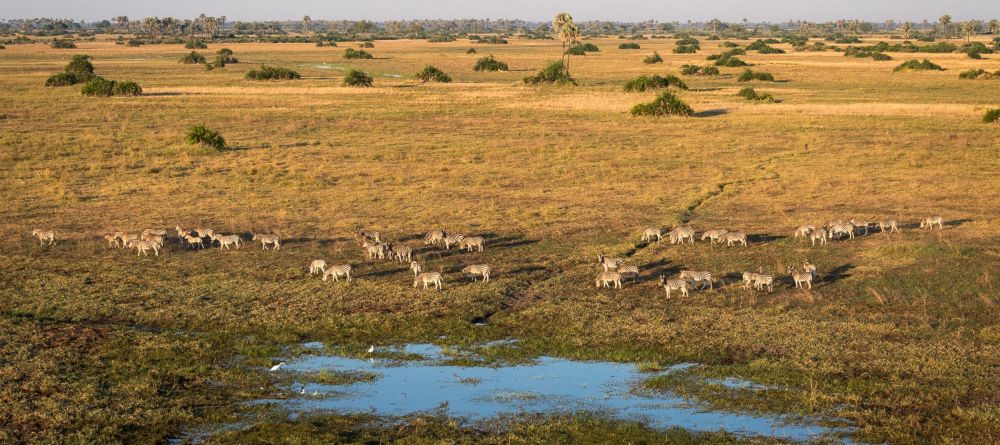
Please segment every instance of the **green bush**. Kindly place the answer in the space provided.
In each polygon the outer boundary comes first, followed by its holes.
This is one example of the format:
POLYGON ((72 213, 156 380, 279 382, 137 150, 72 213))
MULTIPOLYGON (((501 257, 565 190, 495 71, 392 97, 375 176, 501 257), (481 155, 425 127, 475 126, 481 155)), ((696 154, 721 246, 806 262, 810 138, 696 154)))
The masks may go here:
POLYGON ((142 94, 142 88, 136 83, 132 81, 112 81, 113 85, 113 95, 118 96, 138 96, 142 94))
POLYGON ((438 82, 447 83, 453 81, 449 76, 439 69, 433 66, 428 65, 421 71, 416 74, 415 77, 422 82, 438 82))
POLYGON ((584 51, 587 52, 598 52, 600 51, 598 47, 592 43, 587 42, 581 45, 584 51))
POLYGON ((996 109, 991 109, 986 112, 983 118, 983 123, 989 123, 1000 122, 1000 108, 996 109))
POLYGON ((659 52, 654 52, 653 54, 644 58, 643 62, 646 64, 650 64, 661 63, 663 62, 663 58, 657 53, 659 52))
POLYGON ((141 87, 134 82, 126 81, 121 82, 109 80, 96 76, 89 80, 81 89, 81 94, 89 96, 107 97, 116 96, 136 96, 141 95, 142 91, 141 87))
POLYGON ((582 56, 586 55, 586 50, 585 52, 581 45, 573 45, 575 46, 570 46, 565 52, 565 54, 570 55, 582 56))
POLYGON ((689 116, 693 114, 691 107, 686 104, 669 91, 663 91, 655 100, 649 103, 639 104, 635 105, 631 110, 632 116, 667 116, 672 115, 689 116))
POLYGON ((697 65, 690 64, 686 64, 681 66, 681 75, 720 75, 718 68, 711 66, 702 67, 697 65))
POLYGON ((872 58, 876 61, 889 61, 893 60, 893 58, 887 54, 883 53, 874 53, 873 55, 872 53, 872 58))
POLYGON ((185 42, 184 47, 187 49, 207 49, 208 45, 204 42, 200 40, 189 40, 185 42))
POLYGON ((474 49, 476 48, 470 48, 466 50, 466 54, 475 54, 478 52, 474 49))
POLYGON ((692 37, 687 36, 679 39, 675 42, 675 45, 680 46, 691 46, 696 49, 700 49, 700 42, 696 39, 692 37))
POLYGON ((697 48, 693 46, 687 45, 678 45, 680 46, 675 46, 672 50, 673 53, 678 54, 693 54, 697 52, 697 48))
POLYGON ((959 78, 968 80, 983 79, 1000 79, 1000 70, 992 74, 985 70, 981 69, 970 69, 959 74, 959 78))
POLYGON ((452 42, 456 40, 454 36, 445 34, 447 35, 437 35, 426 38, 429 43, 439 43, 452 42))
POLYGON ((477 61, 474 67, 474 71, 508 71, 508 65, 505 63, 497 60, 491 55, 481 58, 477 61))
POLYGON ((74 55, 69 63, 64 68, 64 72, 75 74, 86 78, 94 74, 94 67, 88 55, 74 55))
POLYGON ((766 72, 755 72, 750 69, 745 69, 740 75, 737 79, 739 82, 760 81, 774 81, 773 74, 766 72))
POLYGON ((762 101, 773 102, 775 101, 772 95, 768 94, 759 94, 751 87, 745 87, 738 92, 738 96, 746 98, 747 100, 762 101))
POLYGON ((632 42, 630 43, 624 43, 620 44, 618 48, 621 49, 640 49, 640 45, 637 43, 632 42))
POLYGON ((924 58, 923 61, 911 60, 905 62, 895 68, 894 71, 897 72, 907 70, 915 71, 919 71, 934 70, 942 71, 945 69, 935 64, 924 58))
POLYGON ((180 63, 189 64, 205 64, 206 60, 204 56, 194 51, 182 57, 179 61, 180 63))
POLYGON ((739 47, 739 45, 733 42, 726 41, 722 43, 721 46, 727 48, 735 48, 739 47))
POLYGON ((77 48, 74 41, 69 39, 60 39, 56 38, 58 39, 53 39, 50 43, 50 47, 56 49, 73 49, 77 48))
POLYGON ((346 86, 367 88, 373 86, 373 79, 371 76, 360 70, 353 69, 348 72, 343 81, 343 85, 346 86))
POLYGON ((523 79, 524 83, 530 85, 548 84, 565 85, 569 84, 576 85, 576 81, 566 72, 565 66, 562 61, 552 62, 534 76, 528 76, 523 79))
POLYGON ((301 78, 300 74, 295 71, 286 68, 263 65, 258 69, 250 70, 245 75, 246 80, 292 80, 301 78))
POLYGON ((732 67, 736 67, 749 66, 749 64, 736 57, 728 55, 723 54, 721 57, 714 61, 714 65, 719 66, 732 67))
POLYGON ((206 147, 209 147, 219 151, 226 149, 226 144, 224 138, 219 132, 210 129, 202 125, 197 125, 189 128, 186 135, 186 142, 191 145, 196 144, 200 144, 206 147))
POLYGON ((75 73, 62 72, 51 75, 45 82, 45 86, 51 87, 75 85, 84 81, 75 73))
POLYGON ((782 54, 786 52, 780 49, 769 46, 768 43, 763 40, 758 40, 746 46, 746 50, 758 51, 761 54, 782 54))
POLYGON ((143 40, 139 39, 130 39, 126 42, 126 46, 131 47, 139 47, 145 43, 143 40))
POLYGON ((234 57, 234 53, 231 49, 227 48, 223 48, 216 51, 217 58, 220 58, 224 64, 232 64, 239 63, 238 59, 234 57))
POLYGON ((347 59, 374 59, 373 55, 363 50, 358 50, 350 48, 345 49, 344 58, 347 59))
POLYGON ((649 76, 644 75, 633 79, 626 81, 623 88, 625 92, 642 92, 648 90, 660 89, 672 86, 686 91, 689 87, 680 79, 673 75, 661 76, 657 75, 649 76))
POLYGON ((372 41, 365 41, 361 43, 360 42, 359 47, 363 48, 370 49, 375 47, 372 41))

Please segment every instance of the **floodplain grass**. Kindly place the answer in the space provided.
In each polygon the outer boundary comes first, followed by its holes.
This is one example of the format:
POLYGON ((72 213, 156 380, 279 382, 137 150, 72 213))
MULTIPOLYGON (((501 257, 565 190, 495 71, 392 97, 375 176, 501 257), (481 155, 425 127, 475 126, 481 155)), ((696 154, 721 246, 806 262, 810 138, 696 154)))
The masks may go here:
MULTIPOLYGON (((475 72, 463 42, 378 41, 380 59, 353 62, 379 78, 377 89, 343 88, 330 65, 341 58, 311 44, 228 44, 245 63, 283 64, 304 74, 298 82, 250 82, 237 69, 208 73, 175 62, 188 51, 175 44, 132 47, 100 41, 78 43, 104 77, 139 81, 147 95, 126 100, 84 98, 73 88, 44 88, 45 78, 67 63, 67 50, 10 44, 2 60, 0 128, 0 271, 0 357, 0 373, 16 384, 0 385, 4 422, 0 442, 54 442, 71 435, 83 442, 157 443, 199 426, 237 421, 260 414, 242 402, 287 391, 265 368, 299 353, 288 345, 318 340, 360 357, 369 344, 433 341, 460 346, 509 337, 520 338, 519 348, 498 351, 499 358, 547 355, 644 363, 698 362, 702 365, 674 380, 650 380, 650 389, 673 391, 716 409, 851 419, 856 440, 877 443, 984 443, 998 436, 995 365, 1000 337, 996 273, 1000 204, 987 191, 997 189, 997 126, 981 124, 983 113, 1000 103, 1000 92, 946 73, 898 77, 879 64, 827 51, 746 56, 785 82, 768 88, 785 102, 758 106, 733 95, 739 70, 721 66, 722 76, 691 76, 684 100, 701 113, 688 119, 629 117, 638 96, 620 91, 625 81, 651 72, 628 50, 571 59, 575 88, 530 88, 520 83, 525 72, 475 72), (108 248, 102 233, 206 225, 226 233, 275 232, 287 239, 278 253, 249 244, 239 251, 188 251, 172 240, 159 258, 108 248), (445 291, 415 291, 407 267, 365 261, 349 233, 359 224, 413 245, 425 269, 445 272, 445 291), (898 219, 904 233, 871 235, 814 249, 790 236, 795 225, 848 217, 898 219), (671 227, 685 220, 698 229, 737 228, 752 235, 746 249, 639 243, 642 226, 671 227), (654 277, 688 268, 707 268, 723 276, 719 289, 666 300, 654 277), (626 256, 643 270, 640 282, 615 291, 592 288, 598 253, 626 256), (433 227, 488 237, 484 253, 438 252, 414 239, 433 227), (193 152, 183 142, 186 128, 201 123, 224 132, 232 150, 193 152), (310 260, 355 264, 359 271, 350 287, 306 276, 310 260), (780 278, 773 294, 743 291, 730 275, 760 266, 780 278), (819 265, 820 278, 811 292, 793 290, 782 270, 805 259, 819 265), (384 75, 416 73, 431 62, 455 80, 436 88, 406 88, 413 80, 384 75), (700 385, 698 380, 737 376, 777 389, 761 395, 700 385), (489 286, 461 281, 460 266, 486 261, 497 270, 489 286), (943 231, 921 231, 908 225, 935 213, 949 221, 943 231), (42 248, 29 234, 36 226, 56 229, 58 244, 42 248)), ((318 415, 319 428, 308 422, 272 422, 208 439, 241 443, 290 431, 307 440, 340 430, 425 437, 440 427, 454 440, 473 440, 493 434, 426 419, 431 428, 364 428, 353 416, 318 415)), ((557 440, 565 430, 632 442, 664 440, 675 432, 613 433, 632 424, 603 420, 599 428, 533 418, 509 431, 557 440)), ((490 51, 519 69, 536 71, 561 54, 561 42, 515 39, 490 51)), ((642 49, 662 53, 664 71, 704 60, 700 55, 671 54, 671 41, 645 40, 642 49)), ((984 62, 943 52, 934 61, 957 71, 979 68, 984 62)), ((713 41, 701 42, 707 54, 725 51, 713 41)), ((597 45, 614 49, 617 39, 595 39, 597 45)))

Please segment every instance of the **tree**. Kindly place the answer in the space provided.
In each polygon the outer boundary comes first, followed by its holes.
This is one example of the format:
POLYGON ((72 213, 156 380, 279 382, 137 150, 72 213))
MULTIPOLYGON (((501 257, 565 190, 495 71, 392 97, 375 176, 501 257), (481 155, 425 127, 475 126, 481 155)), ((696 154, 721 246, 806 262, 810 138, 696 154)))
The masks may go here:
POLYGON ((950 34, 950 26, 952 22, 951 16, 946 14, 939 18, 939 23, 942 33, 946 36, 950 34))
POLYGON ((563 64, 567 76, 569 76, 569 66, 568 62, 569 56, 566 51, 566 46, 576 44, 579 40, 580 32, 571 15, 564 12, 556 15, 553 20, 553 29, 556 33, 558 37, 562 42, 562 51, 561 60, 566 60, 563 64))
POLYGON ((901 26, 901 30, 905 39, 909 39, 910 38, 910 34, 912 30, 912 23, 908 22, 904 22, 901 26))
POLYGON ((120 32, 124 32, 127 30, 129 23, 129 18, 126 16, 118 16, 114 18, 114 21, 118 26, 120 32))
MULTIPOLYGON (((557 34, 557 36, 561 34, 562 28, 568 24, 574 22, 570 14, 564 12, 556 15, 553 20, 553 32, 557 34)), ((566 42, 563 40, 562 47, 562 52, 565 53, 566 46, 566 42)))
POLYGON ((993 19, 989 21, 988 26, 990 33, 990 34, 994 35, 1000 32, 1000 23, 997 19, 993 19))
POLYGON ((975 20, 971 20, 962 23, 961 28, 966 37, 966 42, 971 41, 971 36, 977 33, 981 30, 981 25, 979 21, 975 20))
POLYGON ((305 32, 309 32, 311 23, 311 19, 309 15, 305 15, 304 17, 303 15, 302 22, 303 28, 305 32))

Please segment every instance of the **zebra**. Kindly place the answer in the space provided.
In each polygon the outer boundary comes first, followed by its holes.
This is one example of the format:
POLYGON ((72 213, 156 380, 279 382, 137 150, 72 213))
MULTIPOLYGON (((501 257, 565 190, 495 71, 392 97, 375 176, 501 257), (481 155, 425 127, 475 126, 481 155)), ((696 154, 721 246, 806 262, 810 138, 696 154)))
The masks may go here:
POLYGON ((142 255, 148 256, 147 250, 153 250, 155 255, 158 256, 160 246, 154 242, 150 241, 143 240, 139 240, 131 245, 137 250, 137 256, 142 255))
POLYGON ((147 228, 142 231, 142 235, 147 235, 166 236, 167 232, 166 230, 162 229, 153 229, 147 228))
POLYGON ((238 235, 220 235, 213 234, 211 237, 212 241, 218 242, 220 245, 219 250, 224 248, 229 249, 229 245, 235 245, 238 251, 242 245, 242 238, 238 235))
POLYGON ((460 234, 453 234, 446 236, 443 240, 445 244, 446 250, 450 250, 451 245, 456 245, 460 243, 464 239, 464 235, 460 234))
POLYGON ((409 246, 405 245, 400 245, 398 246, 393 246, 391 249, 391 256, 401 263, 408 261, 412 261, 412 253, 413 249, 409 246))
POLYGON ((366 240, 370 239, 376 243, 381 243, 381 234, 377 231, 372 231, 366 230, 362 227, 357 227, 356 231, 356 235, 362 240, 366 240))
POLYGON ((756 274, 754 281, 754 286, 758 291, 762 291, 764 287, 768 287, 768 292, 773 292, 773 286, 774 276, 760 272, 756 274))
POLYGON ((181 236, 182 241, 186 242, 189 248, 196 249, 200 248, 204 250, 205 246, 202 238, 196 236, 192 236, 184 232, 181 236))
POLYGON ((161 247, 164 245, 165 240, 164 236, 158 235, 147 234, 143 234, 139 236, 141 240, 154 243, 161 247))
POLYGON ((369 260, 384 259, 385 255, 385 245, 380 243, 374 244, 370 243, 367 239, 362 243, 362 247, 366 250, 369 260))
POLYGON ((424 238, 424 245, 436 245, 440 242, 443 242, 447 235, 447 234, 444 230, 437 229, 427 232, 424 238))
POLYGON ((758 272, 743 272, 742 275, 743 288, 748 289, 755 286, 756 281, 758 280, 761 274, 758 272))
POLYGON ((425 291, 428 287, 428 285, 434 285, 437 290, 442 290, 443 282, 441 274, 437 272, 426 272, 420 274, 416 276, 413 283, 413 287, 417 288, 421 282, 425 291))
POLYGON ((598 289, 602 287, 607 288, 611 287, 619 289, 622 288, 621 280, 622 278, 620 273, 613 271, 603 271, 599 273, 595 279, 595 284, 598 289))
POLYGON ((820 240, 820 245, 822 246, 827 244, 828 233, 826 229, 822 228, 819 228, 812 231, 809 235, 810 241, 811 239, 812 246, 816 246, 816 239, 820 240))
POLYGON ((864 236, 867 236, 869 232, 869 227, 873 225, 870 221, 865 220, 861 221, 858 221, 853 218, 849 222, 855 226, 856 230, 862 230, 864 236))
POLYGON ((268 250, 268 245, 272 243, 274 250, 280 250, 280 240, 277 235, 261 234, 253 233, 252 240, 260 240, 262 244, 262 250, 268 250))
POLYGON ((676 279, 678 280, 668 279, 664 275, 660 275, 659 280, 660 285, 664 287, 667 299, 671 299, 671 290, 679 290, 682 296, 686 297, 689 295, 688 291, 690 287, 690 283, 685 279, 676 279))
POLYGON ((602 254, 598 255, 599 264, 603 267, 604 271, 617 270, 621 266, 624 261, 622 258, 610 258, 606 257, 602 254))
POLYGON ((797 238, 801 237, 805 239, 814 231, 817 230, 816 226, 808 224, 804 225, 797 227, 793 234, 793 237, 797 238))
POLYGON ((53 245, 55 242, 55 232, 51 230, 35 229, 32 232, 32 236, 37 237, 40 241, 40 245, 45 245, 45 242, 48 241, 48 245, 53 245))
POLYGON ((938 225, 939 229, 943 229, 943 218, 940 216, 936 216, 932 217, 928 217, 921 220, 920 225, 921 229, 925 228, 929 229, 933 229, 934 225, 938 225))
POLYGON ((722 237, 721 240, 726 242, 728 246, 733 246, 734 243, 741 243, 745 248, 747 245, 747 237, 745 233, 737 231, 726 232, 722 237))
POLYGON ((651 242, 655 238, 656 241, 662 241, 662 232, 660 228, 648 227, 643 230, 642 235, 642 242, 651 242))
POLYGON ((110 248, 118 248, 119 246, 119 241, 117 237, 113 235, 109 234, 107 234, 102 237, 108 242, 110 248))
POLYGON ((485 238, 478 236, 464 237, 459 243, 458 247, 463 248, 470 252, 474 251, 476 247, 480 253, 484 250, 485 238))
POLYGON ((713 245, 721 239, 729 231, 725 229, 715 229, 713 230, 709 230, 703 233, 702 232, 701 240, 703 241, 709 239, 713 245))
POLYGON ((882 233, 898 232, 897 221, 895 220, 882 220, 877 223, 879 228, 882 233))
POLYGON ((794 267, 790 266, 788 268, 788 272, 791 276, 795 284, 796 288, 804 289, 806 285, 811 291, 812 281, 812 275, 807 272, 798 272, 794 267))
POLYGON ((484 282, 490 281, 490 276, 491 270, 489 265, 485 264, 476 264, 467 266, 461 270, 463 277, 470 275, 472 276, 474 282, 477 281, 476 275, 480 275, 484 280, 484 282))
POLYGON ((616 270, 622 277, 629 276, 633 277, 633 282, 639 282, 640 272, 639 267, 635 265, 622 265, 616 270))
MULTIPOLYGON (((711 272, 705 271, 697 271, 685 270, 680 273, 679 278, 689 280, 694 284, 702 282, 707 282, 710 290, 714 290, 713 278, 711 272)), ((704 289, 705 285, 703 283, 700 289, 704 289)))
POLYGON ((332 277, 334 281, 339 281, 340 276, 346 277, 347 284, 352 281, 352 266, 348 264, 343 265, 338 265, 332 266, 328 269, 324 271, 323 276, 323 281, 326 281, 328 277, 332 277))
POLYGON ((807 260, 803 260, 803 271, 807 273, 809 273, 813 280, 815 280, 817 276, 817 270, 816 266, 812 264, 807 260))
POLYGON ((310 275, 314 275, 323 272, 325 275, 327 265, 326 261, 322 259, 316 259, 311 262, 309 267, 309 271, 310 275))
POLYGON ((849 239, 853 239, 855 236, 855 226, 850 223, 834 223, 829 230, 829 237, 832 239, 839 239, 841 235, 848 235, 849 239))
POLYGON ((414 276, 416 277, 422 272, 422 268, 420 264, 419 263, 415 261, 411 261, 410 264, 410 269, 414 272, 414 276))
POLYGON ((694 244, 695 238, 695 230, 688 226, 681 226, 673 229, 669 234, 671 244, 683 244, 686 239, 690 240, 690 244, 694 244))
POLYGON ((210 229, 197 228, 193 230, 197 235, 198 236, 202 238, 210 238, 210 240, 214 234, 215 236, 215 234, 214 230, 210 229))

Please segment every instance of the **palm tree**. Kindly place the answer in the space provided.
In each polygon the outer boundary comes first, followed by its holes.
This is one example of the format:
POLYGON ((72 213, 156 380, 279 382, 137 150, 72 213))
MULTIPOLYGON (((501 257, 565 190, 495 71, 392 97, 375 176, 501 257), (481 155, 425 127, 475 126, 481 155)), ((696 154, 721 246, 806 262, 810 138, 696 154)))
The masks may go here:
POLYGON ((114 18, 114 22, 118 25, 119 29, 120 32, 126 30, 129 23, 129 18, 126 16, 118 16, 114 18))
POLYGON ((1000 32, 1000 23, 997 19, 993 19, 989 21, 988 25, 990 33, 990 34, 994 35, 1000 32))
POLYGON ((952 20, 951 16, 946 14, 939 18, 939 22, 941 29, 942 33, 946 36, 950 34, 949 30, 952 20))
MULTIPOLYGON (((563 12, 556 15, 553 20, 553 31, 557 36, 561 33, 563 28, 568 24, 574 22, 572 17, 569 13, 563 12)), ((563 41, 563 53, 565 53, 565 41, 563 41)))
MULTIPOLYGON (((559 34, 559 38, 563 41, 563 46, 572 45, 579 43, 580 32, 578 26, 571 20, 562 27, 559 34)), ((568 52, 564 51, 565 60, 564 65, 566 75, 569 76, 569 56, 568 52)))
POLYGON ((311 19, 309 15, 305 15, 302 19, 302 22, 303 28, 305 32, 309 32, 310 27, 311 23, 311 19))
POLYGON ((570 28, 576 31, 577 36, 578 32, 572 17, 569 13, 563 12, 556 15, 553 20, 553 30, 562 42, 562 51, 560 60, 563 61, 568 75, 568 56, 566 52, 567 43, 575 39, 570 36, 574 33, 570 28))
POLYGON ((905 39, 909 39, 912 28, 913 25, 909 22, 904 22, 901 26, 901 30, 905 39))
POLYGON ((961 28, 966 37, 966 42, 971 41, 971 36, 979 31, 981 27, 978 21, 974 20, 970 20, 962 23, 961 28))

